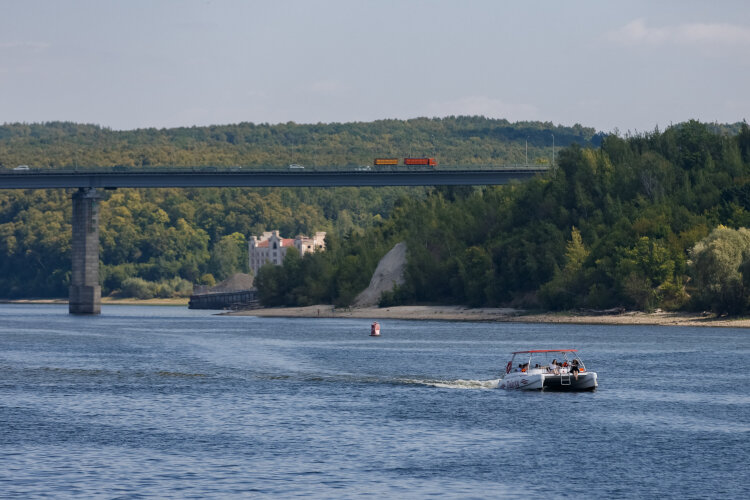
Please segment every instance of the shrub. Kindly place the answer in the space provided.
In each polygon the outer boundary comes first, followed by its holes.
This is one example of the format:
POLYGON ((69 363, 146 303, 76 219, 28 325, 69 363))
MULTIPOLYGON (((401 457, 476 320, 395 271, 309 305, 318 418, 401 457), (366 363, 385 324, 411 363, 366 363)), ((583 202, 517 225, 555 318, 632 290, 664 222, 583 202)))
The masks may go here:
POLYGON ((156 294, 156 287, 154 283, 145 280, 141 278, 133 277, 135 278, 127 278, 122 281, 121 296, 126 297, 132 297, 140 299, 148 299, 153 298, 156 294))

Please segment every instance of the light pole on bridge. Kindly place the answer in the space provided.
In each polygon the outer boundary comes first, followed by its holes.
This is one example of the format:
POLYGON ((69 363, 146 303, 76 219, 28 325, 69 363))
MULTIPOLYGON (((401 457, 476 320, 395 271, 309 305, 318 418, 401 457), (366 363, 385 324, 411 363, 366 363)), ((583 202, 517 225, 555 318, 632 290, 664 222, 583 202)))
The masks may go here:
POLYGON ((552 135, 552 142, 553 146, 552 153, 552 167, 556 166, 555 165, 555 145, 554 134, 550 134, 552 135))

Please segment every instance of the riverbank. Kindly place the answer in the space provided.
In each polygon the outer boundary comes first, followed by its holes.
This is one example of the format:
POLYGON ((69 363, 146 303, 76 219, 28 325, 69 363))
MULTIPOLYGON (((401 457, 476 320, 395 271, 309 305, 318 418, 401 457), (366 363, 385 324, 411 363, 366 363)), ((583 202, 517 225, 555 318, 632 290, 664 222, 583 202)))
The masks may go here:
POLYGON ((388 319, 467 321, 498 322, 551 323, 614 325, 646 325, 750 328, 750 318, 736 318, 718 317, 696 313, 656 312, 652 313, 636 312, 625 312, 621 314, 603 315, 570 313, 532 313, 522 310, 507 308, 479 308, 475 309, 458 306, 403 306, 383 308, 371 307, 335 309, 328 305, 317 305, 305 307, 267 308, 223 313, 236 316, 287 317, 302 317, 315 318, 320 317, 357 318, 381 320, 388 319))
MULTIPOLYGON (((401 306, 384 308, 372 307, 346 308, 334 308, 329 305, 316 305, 304 307, 264 308, 247 310, 216 312, 220 314, 234 316, 330 318, 357 318, 377 320, 392 319, 497 322, 548 323, 575 324, 682 326, 750 328, 750 317, 718 317, 708 314, 676 312, 660 312, 648 313, 631 311, 620 314, 602 315, 571 312, 560 312, 540 313, 508 308, 469 308, 462 306, 401 306)), ((102 305, 133 305, 174 306, 187 307, 189 298, 161 298, 140 300, 132 298, 107 298, 102 298, 102 305)), ((15 304, 68 304, 67 299, 20 299, 16 300, 0 300, 0 303, 15 304)))

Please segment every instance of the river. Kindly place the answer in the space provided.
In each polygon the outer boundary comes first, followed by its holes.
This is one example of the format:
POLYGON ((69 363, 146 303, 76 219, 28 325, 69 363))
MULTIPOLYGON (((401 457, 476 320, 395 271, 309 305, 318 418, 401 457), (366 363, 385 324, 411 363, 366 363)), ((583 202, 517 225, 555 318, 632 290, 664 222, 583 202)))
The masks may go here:
POLYGON ((739 329, 632 326, 604 326, 381 320, 382 337, 369 337, 370 320, 231 317, 177 307, 105 306, 98 317, 69 316, 65 305, 0 305, 0 498, 290 498, 521 498, 747 498, 750 493, 750 331, 739 329), (498 377, 512 351, 536 348, 578 348, 588 368, 599 373, 599 389, 591 394, 519 393, 497 389, 498 377))

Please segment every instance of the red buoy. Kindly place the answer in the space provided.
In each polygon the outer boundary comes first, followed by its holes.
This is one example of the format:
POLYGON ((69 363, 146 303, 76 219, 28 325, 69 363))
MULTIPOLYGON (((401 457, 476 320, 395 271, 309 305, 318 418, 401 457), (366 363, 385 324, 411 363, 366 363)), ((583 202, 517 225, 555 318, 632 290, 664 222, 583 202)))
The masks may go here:
POLYGON ((373 322, 371 326, 371 331, 370 336, 380 336, 380 326, 378 322, 373 322))

